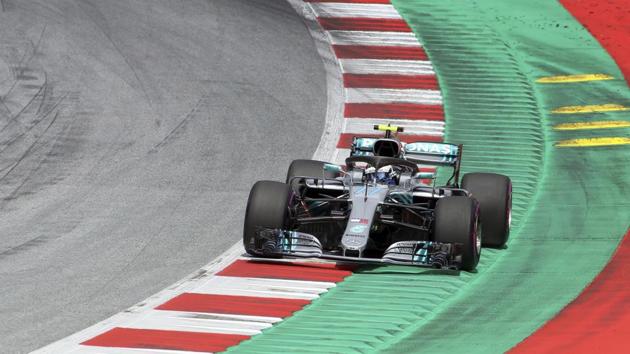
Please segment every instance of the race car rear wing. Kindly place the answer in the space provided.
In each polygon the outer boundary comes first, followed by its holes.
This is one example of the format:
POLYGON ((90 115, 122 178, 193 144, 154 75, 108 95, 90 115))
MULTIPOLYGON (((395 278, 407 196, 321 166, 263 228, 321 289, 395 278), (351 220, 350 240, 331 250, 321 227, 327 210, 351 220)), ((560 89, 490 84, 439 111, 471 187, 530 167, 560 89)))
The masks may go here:
MULTIPOLYGON (((461 146, 451 144, 420 141, 405 144, 394 138, 392 134, 404 132, 404 128, 402 127, 387 125, 375 125, 373 129, 385 132, 385 138, 361 137, 354 137, 351 146, 351 156, 357 156, 366 155, 371 156, 375 154, 375 145, 384 140, 391 141, 398 144, 398 147, 402 147, 403 152, 405 159, 421 164, 425 164, 447 166, 455 166, 460 157, 461 146)), ((394 157, 399 157, 400 150, 395 148, 394 157)))
POLYGON ((446 184, 458 186, 459 180, 460 163, 463 149, 463 145, 458 145, 452 144, 421 141, 408 143, 401 142, 397 139, 394 140, 393 134, 404 132, 404 127, 393 126, 389 125, 375 125, 373 129, 385 132, 385 137, 380 139, 371 137, 354 137, 351 146, 350 156, 374 156, 376 147, 380 143, 385 140, 397 143, 400 148, 396 152, 400 157, 419 165, 442 166, 453 167, 453 174, 446 184))
POLYGON ((444 166, 454 166, 459 161, 460 155, 460 146, 446 143, 422 142, 416 142, 412 143, 404 144, 405 159, 420 164, 426 164, 444 166))
POLYGON ((406 144, 404 146, 405 159, 418 164, 422 164, 438 166, 446 166, 453 167, 453 173, 449 179, 447 185, 459 186, 459 179, 461 158, 463 149, 463 145, 457 145, 444 143, 424 142, 415 142, 406 144))

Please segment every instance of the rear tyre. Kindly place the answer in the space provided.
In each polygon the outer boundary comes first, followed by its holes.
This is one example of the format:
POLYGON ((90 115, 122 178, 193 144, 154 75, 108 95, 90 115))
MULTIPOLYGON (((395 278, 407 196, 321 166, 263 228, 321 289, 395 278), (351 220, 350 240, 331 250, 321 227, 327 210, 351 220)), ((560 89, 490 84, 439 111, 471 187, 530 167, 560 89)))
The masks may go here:
POLYGON ((281 229, 286 228, 288 219, 288 206, 291 190, 287 184, 273 181, 260 181, 255 183, 250 192, 245 215, 243 239, 244 247, 247 253, 257 256, 263 256, 261 252, 256 252, 255 237, 256 232, 258 228, 281 229))
POLYGON ((458 243, 462 244, 462 257, 460 270, 471 271, 475 270, 479 260, 481 249, 481 237, 479 227, 479 204, 475 199, 463 196, 452 196, 438 200, 435 211, 434 241, 446 243, 458 243))
POLYGON ((463 176, 461 187, 471 192, 472 196, 479 202, 481 211, 480 220, 483 226, 483 246, 487 247, 500 248, 504 247, 508 240, 510 231, 512 195, 512 185, 509 177, 503 175, 488 173, 470 173, 463 176))
POLYGON ((294 160, 291 164, 288 170, 287 174, 286 183, 288 184, 293 177, 298 176, 318 177, 320 178, 323 176, 330 179, 338 177, 339 175, 338 173, 330 171, 324 171, 323 169, 326 162, 314 160, 294 160))

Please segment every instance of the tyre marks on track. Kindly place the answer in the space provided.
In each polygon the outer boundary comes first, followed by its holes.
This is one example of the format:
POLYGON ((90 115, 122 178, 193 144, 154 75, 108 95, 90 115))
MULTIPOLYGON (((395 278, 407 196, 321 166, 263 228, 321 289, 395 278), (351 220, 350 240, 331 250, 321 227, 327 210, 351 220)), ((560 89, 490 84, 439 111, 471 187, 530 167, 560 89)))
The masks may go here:
MULTIPOLYGON (((352 274, 352 270, 329 263, 305 262, 255 262, 244 259, 238 259, 214 274, 204 274, 190 286, 176 285, 172 294, 129 311, 129 318, 104 323, 68 338, 65 343, 44 348, 41 352, 50 352, 62 347, 67 353, 140 353, 161 350, 177 353, 222 351, 262 332, 310 304, 352 274)), ((373 130, 373 125, 391 123, 406 128, 405 133, 400 135, 402 141, 442 141, 444 130, 444 113, 441 94, 434 70, 423 48, 408 26, 388 0, 309 0, 304 3, 315 16, 343 74, 344 123, 339 135, 333 161, 344 164, 353 136, 381 136, 373 130)), ((421 172, 434 172, 436 168, 424 166, 421 172)))
MULTIPOLYGON (((39 185, 55 183, 58 179, 45 181, 37 177, 37 169, 45 164, 52 164, 55 159, 55 147, 63 143, 62 139, 76 117, 64 114, 65 110, 76 105, 80 98, 72 92, 60 92, 48 81, 47 74, 37 63, 37 53, 42 43, 46 28, 44 26, 37 41, 33 42, 23 38, 8 39, 0 49, 0 132, 0 209, 5 208, 8 203, 17 197, 25 184, 29 183, 39 185)), ((23 245, 17 245, 14 249, 19 250, 23 245)))

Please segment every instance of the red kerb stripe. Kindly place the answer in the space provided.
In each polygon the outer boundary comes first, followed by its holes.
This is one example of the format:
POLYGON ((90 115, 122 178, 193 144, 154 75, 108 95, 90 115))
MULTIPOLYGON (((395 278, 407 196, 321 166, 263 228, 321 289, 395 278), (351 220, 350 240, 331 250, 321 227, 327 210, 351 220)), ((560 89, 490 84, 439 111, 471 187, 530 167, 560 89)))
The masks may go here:
POLYGON ((329 2, 336 3, 357 3, 378 4, 391 4, 390 0, 304 0, 305 2, 316 3, 331 3, 329 2))
POLYGON ((245 277, 285 279, 309 281, 334 282, 340 282, 346 277, 352 274, 348 267, 341 267, 333 264, 298 262, 289 263, 257 262, 241 260, 237 260, 229 266, 222 270, 216 275, 226 276, 245 277))
MULTIPOLYGON (((337 148, 344 149, 349 149, 352 143, 353 137, 371 137, 375 138, 382 137, 382 134, 367 134, 345 133, 341 133, 337 144, 337 148)), ((403 134, 399 134, 398 137, 400 140, 407 143, 412 142, 422 141, 435 142, 442 142, 442 136, 431 136, 419 135, 403 134)))
POLYGON ((628 85, 630 85, 630 16, 628 0, 609 0, 605 1, 597 0, 562 0, 560 1, 569 12, 597 39, 616 62, 623 74, 628 85))
POLYGON ((208 294, 188 293, 184 293, 157 307, 158 310, 180 311, 229 314, 274 317, 286 317, 301 309, 311 301, 307 300, 258 297, 208 294))
POLYGON ((117 327, 82 343, 84 345, 106 347, 141 348, 148 349, 173 350, 203 352, 220 352, 249 338, 249 336, 229 334, 207 333, 178 331, 162 330, 155 330, 124 328, 117 327))
POLYGON ((372 118, 426 120, 444 120, 444 113, 442 105, 428 105, 416 104, 394 103, 346 103, 344 115, 347 118, 372 118))
POLYGON ((404 20, 398 19, 388 19, 366 18, 318 18, 320 25, 326 30, 366 31, 379 31, 402 32, 411 32, 411 30, 404 20))
POLYGON ((403 60, 427 60, 427 56, 422 47, 375 46, 353 45, 332 45, 336 55, 340 59, 387 59, 394 60, 398 59, 403 60))
POLYGON ((398 75, 376 74, 343 74, 344 82, 344 86, 347 88, 380 88, 403 89, 439 89, 437 78, 432 75, 398 75))
POLYGON ((630 345, 630 271, 630 229, 629 229, 609 262, 593 281, 581 294, 553 318, 508 353, 627 353, 630 345))

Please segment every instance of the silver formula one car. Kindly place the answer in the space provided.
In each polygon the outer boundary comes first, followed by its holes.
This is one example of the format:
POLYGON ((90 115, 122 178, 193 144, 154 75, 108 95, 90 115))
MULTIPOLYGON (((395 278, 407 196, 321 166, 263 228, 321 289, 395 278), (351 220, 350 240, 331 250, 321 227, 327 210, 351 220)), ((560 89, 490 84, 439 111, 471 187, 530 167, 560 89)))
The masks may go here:
POLYGON ((468 173, 459 181, 462 145, 426 142, 403 143, 395 135, 403 130, 398 127, 378 125, 374 128, 386 132, 383 138, 354 137, 350 156, 345 160, 346 167, 315 160, 294 160, 289 169, 285 183, 270 181, 259 181, 251 189, 246 211, 243 240, 246 252, 255 257, 273 258, 292 257, 312 257, 354 262, 399 264, 471 271, 476 268, 482 247, 504 247, 509 235, 511 212, 511 180, 506 176, 488 173, 468 173), (444 186, 436 186, 434 175, 419 171, 422 165, 443 166, 452 167, 453 173, 444 186))

